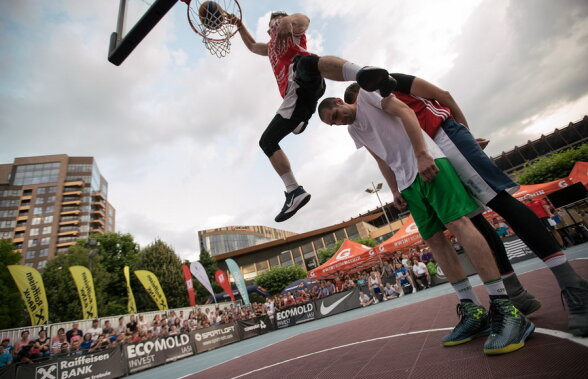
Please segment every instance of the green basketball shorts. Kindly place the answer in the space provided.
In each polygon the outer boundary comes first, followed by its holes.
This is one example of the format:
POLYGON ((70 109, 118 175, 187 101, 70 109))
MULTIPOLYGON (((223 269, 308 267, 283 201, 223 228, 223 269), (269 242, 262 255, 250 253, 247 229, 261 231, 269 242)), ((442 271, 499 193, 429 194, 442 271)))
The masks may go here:
POLYGON ((434 161, 440 170, 431 183, 427 183, 418 175, 413 183, 401 193, 405 200, 419 230, 421 237, 425 240, 431 237, 436 233, 445 229, 445 224, 467 215, 480 207, 472 198, 463 185, 453 167, 447 158, 439 158, 434 161))

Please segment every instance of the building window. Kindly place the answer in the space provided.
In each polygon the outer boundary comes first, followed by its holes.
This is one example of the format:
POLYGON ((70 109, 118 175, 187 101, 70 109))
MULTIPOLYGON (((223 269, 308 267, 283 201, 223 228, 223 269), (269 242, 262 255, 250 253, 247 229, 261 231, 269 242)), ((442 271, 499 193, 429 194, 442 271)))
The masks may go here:
POLYGON ((274 256, 269 259, 270 266, 273 268, 273 267, 277 267, 280 266, 279 261, 277 256, 274 256))
POLYGON ((43 227, 42 232, 42 234, 50 234, 52 229, 52 227, 50 226, 45 226, 47 227, 43 227))
POLYGON ((40 257, 44 257, 48 256, 48 248, 44 248, 39 251, 39 255, 40 257))
POLYGON ((46 192, 47 187, 41 187, 37 189, 37 194, 45 194, 46 192))
POLYGON ((0 207, 14 207, 18 205, 18 200, 4 200, 0 201, 0 207))
POLYGON ((53 213, 54 209, 54 206, 47 206, 45 209, 45 213, 53 213))
POLYGON ((269 268, 268 262, 264 260, 265 261, 258 262, 254 265, 256 265, 256 270, 258 274, 262 272, 267 271, 269 268))
POLYGON ((13 236, 12 232, 8 231, 5 231, 0 234, 2 239, 11 239, 13 236))
POLYGON ((29 236, 37 236, 39 233, 39 228, 31 228, 30 231, 29 236))
POLYGON ((281 253, 279 257, 280 257, 280 261, 282 266, 288 266, 292 265, 292 258, 290 252, 290 250, 289 250, 281 253))
POLYGON ((34 247, 38 245, 38 239, 32 239, 28 240, 28 247, 31 248, 29 247, 34 247))
POLYGON ((40 245, 45 246, 45 245, 49 245, 50 241, 50 237, 45 237, 41 239, 41 241, 40 245))
POLYGON ((34 263, 28 262, 24 264, 29 267, 34 267, 34 263))
POLYGON ((50 196, 48 197, 47 197, 46 201, 48 204, 56 202, 55 201, 55 196, 50 196))
POLYGON ((59 176, 60 162, 52 162, 50 163, 46 163, 23 165, 16 166, 16 171, 13 180, 13 185, 25 185, 56 182, 59 176))
POLYGON ((247 280, 254 278, 256 275, 255 269, 255 265, 254 264, 250 264, 242 267, 243 277, 246 281, 247 280))
POLYGON ((292 253, 294 257, 294 263, 299 266, 304 267, 305 267, 302 257, 300 253, 299 249, 294 249, 292 252, 292 253))
POLYGON ((42 207, 35 207, 33 211, 33 214, 37 215, 42 214, 42 207))
POLYGON ((35 200, 35 204, 44 204, 45 200, 45 198, 41 197, 37 197, 35 200))
POLYGON ((0 228, 14 228, 16 224, 16 221, 12 220, 10 221, 0 221, 0 228))
POLYGON ((46 267, 47 261, 45 260, 38 262, 37 267, 39 269, 44 269, 46 267))
POLYGON ((26 254, 26 259, 31 259, 35 258, 35 251, 27 251, 26 254))
POLYGON ((32 225, 39 225, 41 222, 41 217, 34 217, 32 220, 32 225))
POLYGON ((9 218, 16 217, 16 216, 18 212, 17 210, 3 210, 5 211, 0 211, 0 217, 3 218, 9 218))
POLYGON ((47 190, 49 194, 50 193, 55 193, 56 191, 56 186, 51 186, 46 188, 49 190, 47 190))
POLYGON ((52 223, 53 219, 53 216, 51 215, 49 216, 45 216, 43 222, 44 223, 52 223))

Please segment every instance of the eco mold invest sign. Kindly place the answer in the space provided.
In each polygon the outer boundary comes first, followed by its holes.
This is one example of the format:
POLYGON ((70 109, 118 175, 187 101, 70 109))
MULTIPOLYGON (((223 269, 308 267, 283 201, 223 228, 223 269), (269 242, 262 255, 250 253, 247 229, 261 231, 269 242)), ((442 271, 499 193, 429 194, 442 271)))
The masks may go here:
POLYGON ((306 304, 298 305, 276 312, 275 316, 275 320, 276 328, 284 328, 316 319, 321 317, 315 310, 315 306, 314 302, 310 302, 306 304))
POLYGON ((166 337, 134 344, 125 345, 124 349, 129 373, 137 372, 188 356, 194 355, 194 350, 188 334, 181 334, 179 335, 166 337))
POLYGON ((102 379, 117 378, 125 375, 120 359, 122 354, 119 347, 90 354, 70 357, 49 361, 50 363, 46 361, 34 364, 22 365, 18 367, 16 377, 18 379, 73 379, 83 378, 102 379))

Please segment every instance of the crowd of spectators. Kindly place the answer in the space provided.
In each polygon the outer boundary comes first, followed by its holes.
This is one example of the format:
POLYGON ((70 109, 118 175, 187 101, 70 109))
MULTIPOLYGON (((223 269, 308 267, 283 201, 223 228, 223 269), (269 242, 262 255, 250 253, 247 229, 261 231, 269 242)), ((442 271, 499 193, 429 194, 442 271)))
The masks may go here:
POLYGON ((19 339, 13 343, 9 338, 4 338, 0 345, 0 367, 16 363, 25 364, 47 359, 79 355, 113 347, 127 343, 137 343, 155 338, 172 336, 215 325, 253 318, 267 314, 265 304, 254 303, 250 306, 234 306, 212 309, 208 307, 204 309, 199 308, 186 314, 182 311, 171 311, 156 315, 151 322, 146 322, 143 315, 131 315, 127 319, 123 316, 119 317, 117 325, 113 326, 109 320, 93 320, 91 327, 86 330, 81 330, 78 323, 73 323, 71 329, 59 328, 55 336, 47 336, 47 329, 41 329, 36 337, 31 337, 30 332, 26 330, 22 331, 19 339))

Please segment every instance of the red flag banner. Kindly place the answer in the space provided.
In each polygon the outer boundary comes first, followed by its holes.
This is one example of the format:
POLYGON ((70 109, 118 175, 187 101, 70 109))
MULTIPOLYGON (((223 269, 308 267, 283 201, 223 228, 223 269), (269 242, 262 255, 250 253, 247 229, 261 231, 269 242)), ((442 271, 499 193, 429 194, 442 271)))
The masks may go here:
POLYGON ((188 294, 189 298, 190 306, 194 306, 196 305, 195 294, 192 281, 192 275, 190 271, 190 268, 186 265, 182 265, 182 268, 184 276, 188 294))
POLYGON ((228 280, 228 278, 225 272, 219 269, 215 273, 215 279, 216 281, 224 290, 230 297, 233 302, 235 301, 235 298, 230 284, 228 280))

